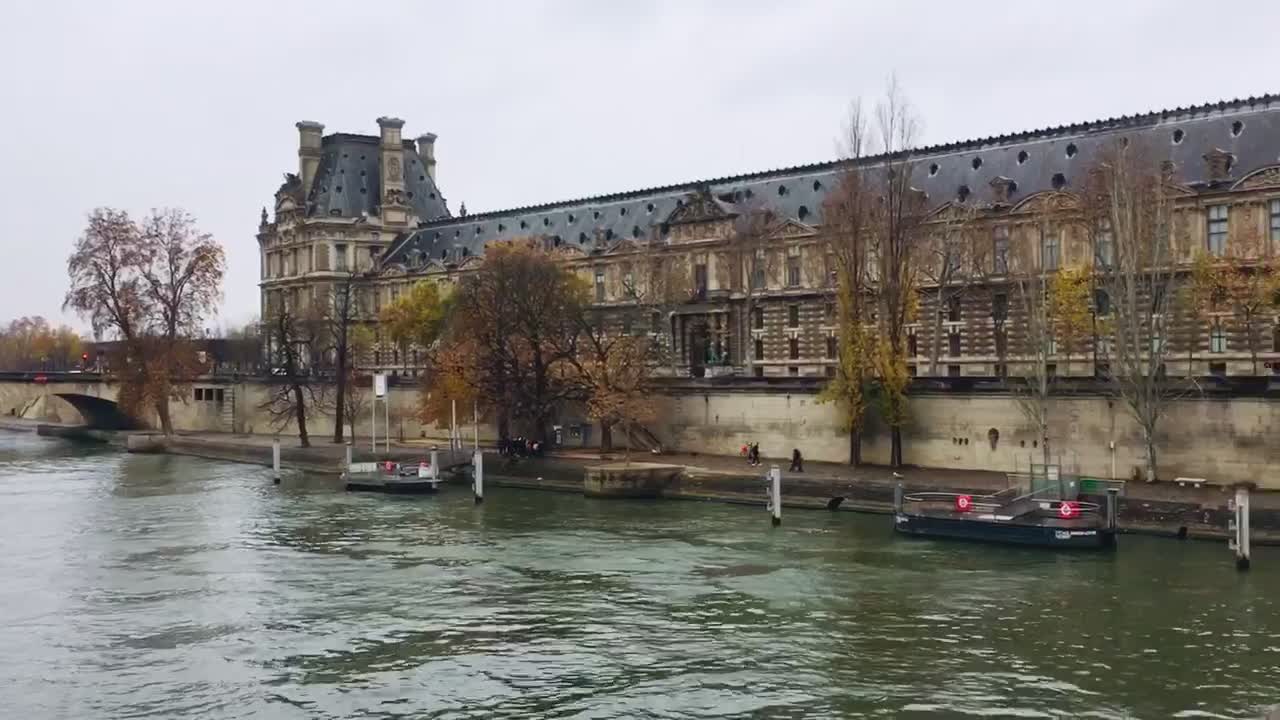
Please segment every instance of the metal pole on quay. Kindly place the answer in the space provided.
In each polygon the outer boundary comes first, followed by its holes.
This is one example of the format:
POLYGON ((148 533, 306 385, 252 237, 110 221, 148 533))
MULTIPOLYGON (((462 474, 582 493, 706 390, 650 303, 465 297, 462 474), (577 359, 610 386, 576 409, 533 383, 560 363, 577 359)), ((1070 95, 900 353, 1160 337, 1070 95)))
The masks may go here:
POLYGON ((1249 570, 1251 563, 1250 532, 1250 497, 1251 483, 1240 483, 1235 485, 1235 495, 1228 508, 1234 510, 1234 519, 1229 523, 1228 530, 1234 530, 1234 537, 1229 543, 1229 548, 1235 551, 1235 560, 1237 569, 1241 571, 1249 570))
POLYGON ((769 471, 768 476, 770 484, 770 493, 769 508, 771 512, 771 524, 776 527, 781 524, 782 505, 781 494, 781 472, 778 465, 772 465, 769 471))
POLYGON ((480 505, 483 501, 483 454, 478 448, 473 453, 474 475, 473 488, 475 504, 480 505))
POLYGON ((273 482, 278 485, 281 480, 281 451, 279 437, 274 437, 272 444, 272 456, 273 482))

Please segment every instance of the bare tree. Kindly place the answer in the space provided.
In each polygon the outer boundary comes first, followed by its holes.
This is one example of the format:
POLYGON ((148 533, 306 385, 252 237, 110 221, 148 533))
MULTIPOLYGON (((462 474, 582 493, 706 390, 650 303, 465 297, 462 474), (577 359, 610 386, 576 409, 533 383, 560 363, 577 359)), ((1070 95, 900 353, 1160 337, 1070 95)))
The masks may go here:
MULTIPOLYGON (((742 314, 739 319, 739 336, 745 340, 751 337, 750 329, 761 299, 768 291, 770 284, 778 282, 780 273, 779 251, 773 247, 775 235, 780 223, 778 215, 756 198, 746 198, 737 204, 737 213, 733 219, 729 242, 730 248, 728 268, 730 289, 740 289, 743 297, 742 314)), ((754 359, 744 346, 742 353, 748 376, 752 373, 754 359)))
POLYGON ((225 259, 222 247, 207 233, 199 231, 192 216, 182 210, 169 209, 153 212, 142 224, 139 271, 150 310, 153 333, 158 336, 161 353, 170 361, 158 363, 158 370, 151 379, 155 386, 150 393, 164 432, 173 432, 168 401, 182 397, 195 365, 191 348, 182 340, 198 335, 204 318, 215 311, 221 296, 221 284, 225 271, 225 259))
POLYGON ((87 226, 68 261, 70 286, 63 305, 90 319, 96 337, 112 335, 120 339, 124 347, 120 362, 111 365, 122 381, 120 401, 128 413, 139 413, 145 406, 155 410, 165 433, 172 432, 168 403, 179 391, 179 385, 199 369, 188 339, 197 333, 204 318, 217 305, 225 263, 222 250, 208 235, 197 230, 191 217, 180 210, 155 211, 140 225, 125 212, 102 207, 91 213, 87 226))
POLYGON ((866 130, 860 105, 854 103, 851 108, 840 153, 850 162, 824 200, 822 246, 827 283, 835 274, 838 330, 838 364, 836 373, 819 395, 820 402, 835 402, 842 412, 844 424, 849 432, 849 464, 858 465, 862 460, 861 441, 871 394, 869 385, 873 372, 873 338, 866 328, 874 316, 874 297, 871 293, 871 276, 870 231, 867 225, 871 218, 870 206, 875 199, 855 163, 862 153, 866 130))
POLYGON ((969 289, 985 276, 983 247, 975 241, 977 211, 975 207, 962 204, 951 204, 932 218, 921 245, 920 272, 924 284, 932 286, 933 308, 931 315, 931 335, 929 353, 929 375, 938 376, 945 317, 954 322, 953 314, 957 314, 969 289))
POLYGON ((294 308, 283 307, 277 309, 267 323, 267 343, 271 384, 267 398, 259 407, 268 414, 272 426, 278 430, 292 421, 298 430, 301 447, 311 447, 306 420, 326 406, 328 385, 315 371, 317 356, 316 348, 321 334, 323 321, 306 312, 299 312, 294 308))
POLYGON ((1185 394, 1188 388, 1169 381, 1165 362, 1169 354, 1168 327, 1178 279, 1176 246, 1181 234, 1174 211, 1173 164, 1159 161, 1154 150, 1133 137, 1108 147, 1090 174, 1084 198, 1084 217, 1096 247, 1099 241, 1114 249, 1113 263, 1098 274, 1098 285, 1105 289, 1113 309, 1110 380, 1113 391, 1123 401, 1142 431, 1146 451, 1144 476, 1148 482, 1156 481, 1158 464, 1156 444, 1159 423, 1172 400, 1185 394))
POLYGON ((673 376, 678 359, 675 349, 675 330, 671 322, 677 308, 687 300, 688 282, 691 270, 687 254, 672 251, 659 236, 656 227, 646 241, 639 245, 623 267, 619 285, 623 299, 631 304, 633 322, 644 325, 652 340, 656 363, 669 366, 673 376))
POLYGON ((910 184, 916 162, 913 152, 918 130, 918 122, 913 110, 900 92, 895 81, 891 80, 884 98, 876 107, 874 138, 878 141, 881 159, 858 169, 863 174, 862 181, 876 199, 866 207, 868 233, 877 305, 877 343, 873 355, 881 392, 883 416, 891 432, 890 464, 895 467, 903 464, 902 429, 908 420, 907 391, 910 379, 906 364, 908 326, 918 314, 921 246, 927 208, 925 194, 910 184))

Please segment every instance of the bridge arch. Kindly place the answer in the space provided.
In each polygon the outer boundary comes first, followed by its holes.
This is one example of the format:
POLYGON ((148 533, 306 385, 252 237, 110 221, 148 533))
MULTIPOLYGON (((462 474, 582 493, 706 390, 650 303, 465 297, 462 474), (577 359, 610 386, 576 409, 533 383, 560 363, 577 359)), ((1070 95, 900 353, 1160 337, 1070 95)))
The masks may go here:
POLYGON ((124 412, 116 402, 105 398, 78 393, 58 392, 53 394, 64 400, 73 406, 80 414, 88 427, 96 429, 117 430, 126 430, 139 429, 141 424, 124 412))

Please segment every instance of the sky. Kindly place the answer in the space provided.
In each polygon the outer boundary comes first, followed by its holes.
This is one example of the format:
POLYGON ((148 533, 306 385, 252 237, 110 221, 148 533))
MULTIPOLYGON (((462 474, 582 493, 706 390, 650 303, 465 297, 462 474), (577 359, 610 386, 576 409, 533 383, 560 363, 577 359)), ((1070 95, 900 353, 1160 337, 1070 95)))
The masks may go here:
POLYGON ((297 172, 297 120, 318 120, 330 131, 377 135, 377 116, 404 118, 406 138, 436 132, 437 179, 453 210, 486 211, 832 159, 851 99, 875 100, 893 75, 923 123, 922 142, 929 144, 1280 91, 1279 3, 1242 0, 1226 5, 1168 0, 1052 3, 813 0, 709 2, 392 2, 182 2, 142 0, 109 3, 66 0, 56 3, 7 3, 0 11, 0 229, 0 322, 34 313, 83 328, 86 323, 62 310, 66 259, 92 208, 106 205, 143 215, 152 208, 182 207, 225 246, 228 263, 221 314, 207 323, 212 328, 236 327, 257 317, 259 257, 255 235, 261 207, 270 204, 284 172, 297 172))

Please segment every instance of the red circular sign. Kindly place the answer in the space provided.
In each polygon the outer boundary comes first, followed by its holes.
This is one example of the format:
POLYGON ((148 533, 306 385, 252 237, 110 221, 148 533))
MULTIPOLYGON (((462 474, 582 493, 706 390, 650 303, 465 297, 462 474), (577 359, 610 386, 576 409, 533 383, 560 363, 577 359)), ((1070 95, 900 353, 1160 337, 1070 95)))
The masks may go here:
POLYGON ((971 510, 972 506, 972 498, 968 495, 960 495, 956 497, 955 503, 956 509, 960 512, 967 512, 971 510))
POLYGON ((1059 514, 1064 519, 1069 519, 1074 517, 1078 511, 1075 505, 1068 501, 1063 501, 1059 507, 1059 514))

